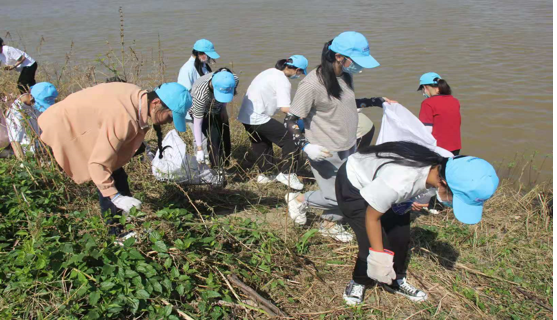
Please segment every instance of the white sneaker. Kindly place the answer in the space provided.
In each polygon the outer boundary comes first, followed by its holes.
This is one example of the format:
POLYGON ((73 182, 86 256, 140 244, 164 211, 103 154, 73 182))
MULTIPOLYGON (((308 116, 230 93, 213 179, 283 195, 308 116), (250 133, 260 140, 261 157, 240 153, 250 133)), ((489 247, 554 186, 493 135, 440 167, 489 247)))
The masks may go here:
POLYGON ((296 174, 294 173, 288 174, 280 173, 276 176, 275 180, 276 180, 287 186, 296 190, 302 190, 304 186, 300 181, 296 174))
POLYGON ((321 223, 320 227, 319 228, 319 232, 324 236, 330 237, 340 242, 351 242, 353 239, 353 235, 344 228, 341 224, 337 223, 336 223, 331 227, 328 228, 324 227, 324 223, 321 223))
POLYGON ((257 177, 257 180, 256 180, 258 184, 267 184, 273 182, 273 179, 263 174, 259 174, 257 177))
POLYGON ((345 303, 352 306, 357 305, 362 303, 365 295, 365 285, 358 284, 353 281, 355 280, 351 280, 347 286, 343 294, 343 296, 345 303))
POLYGON ((407 282, 405 278, 393 281, 393 284, 389 285, 384 284, 384 288, 389 292, 402 295, 414 302, 419 302, 427 300, 428 295, 424 292, 416 288, 407 282))
POLYGON ((285 196, 285 201, 287 202, 289 215, 294 222, 299 225, 303 225, 306 224, 307 220, 306 214, 307 210, 307 206, 305 202, 300 202, 295 198, 301 194, 299 193, 287 193, 285 196))

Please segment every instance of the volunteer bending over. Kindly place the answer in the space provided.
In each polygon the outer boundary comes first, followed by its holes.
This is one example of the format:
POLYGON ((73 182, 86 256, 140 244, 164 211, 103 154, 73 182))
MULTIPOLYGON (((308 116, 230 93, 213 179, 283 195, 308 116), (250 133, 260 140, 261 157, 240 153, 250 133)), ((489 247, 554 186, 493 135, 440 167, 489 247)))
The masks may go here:
MULTIPOLYGON (((39 117, 38 123, 42 131, 41 139, 52 148, 53 155, 66 174, 79 184, 92 180, 98 188, 100 205, 103 212, 110 210, 112 215, 116 214, 118 209, 128 212, 134 207, 139 208, 142 202, 132 196, 123 166, 128 163, 142 143, 151 122, 155 127, 159 141, 158 147, 162 150, 162 134, 160 125, 173 122, 176 129, 182 132, 186 131, 185 116, 191 105, 191 96, 185 87, 177 83, 165 83, 153 91, 146 91, 135 85, 126 83, 108 83, 97 85, 72 94, 48 109, 39 117)), ((110 233, 117 235, 121 232, 121 228, 111 228, 110 233)))
POLYGON ((354 237, 341 226, 342 216, 336 201, 335 190, 336 172, 349 155, 355 152, 358 121, 357 107, 383 106, 384 98, 355 99, 352 76, 359 73, 365 68, 374 68, 380 65, 370 54, 368 42, 362 34, 352 31, 341 34, 325 44, 322 52, 321 63, 316 70, 311 71, 300 83, 288 115, 285 117, 284 124, 293 136, 295 142, 308 156, 312 171, 319 187, 318 191, 311 191, 304 194, 291 193, 286 195, 290 217, 298 224, 305 224, 307 208, 310 207, 325 210, 321 217, 326 221, 321 224, 320 230, 322 234, 343 242, 351 241, 354 237), (303 117, 305 129, 305 136, 301 133, 297 121, 303 117))
POLYGON ((4 70, 15 70, 21 73, 16 83, 21 94, 28 92, 32 86, 36 84, 35 76, 38 66, 35 60, 22 50, 5 45, 4 44, 3 39, 0 38, 0 63, 4 64, 4 70))
POLYGON ((447 206, 452 206, 457 220, 467 224, 474 224, 480 222, 484 202, 493 195, 498 185, 499 180, 492 165, 481 159, 468 156, 459 156, 452 158, 446 158, 424 146, 411 142, 387 142, 382 144, 365 148, 350 157, 338 170, 336 182, 336 195, 338 203, 346 220, 356 234, 359 250, 352 278, 344 291, 344 299, 349 305, 362 303, 366 285, 374 284, 374 280, 384 284, 384 288, 391 292, 403 295, 413 301, 422 301, 427 299, 427 294, 408 283, 406 279, 406 270, 410 236, 410 211, 395 212, 392 207, 397 204, 406 202, 426 192, 428 188, 436 188, 439 199, 447 206))
POLYGON ((55 102, 55 98, 59 95, 56 89, 51 83, 45 82, 41 82, 31 87, 30 93, 24 93, 14 101, 6 116, 6 124, 8 131, 8 135, 11 147, 18 158, 23 158, 23 153, 32 152, 39 148, 38 138, 40 135, 40 131, 37 121, 38 117, 55 102))
POLYGON ((205 152, 202 147, 202 134, 208 138, 209 158, 212 166, 216 168, 228 164, 231 151, 230 131, 228 115, 226 108, 226 104, 232 101, 239 81, 237 76, 231 72, 228 68, 221 68, 213 73, 209 73, 201 77, 195 82, 191 91, 193 102, 190 112, 194 120, 194 128, 193 133, 197 149, 196 158, 199 163, 205 162, 205 152))
POLYGON ((291 101, 291 84, 289 80, 298 78, 303 74, 307 74, 308 59, 301 55, 294 55, 289 58, 277 61, 275 68, 270 68, 257 75, 250 85, 245 96, 237 119, 242 122, 251 139, 252 149, 257 159, 255 164, 259 167, 261 173, 257 178, 257 182, 264 184, 276 180, 296 190, 302 190, 303 186, 296 174, 299 157, 299 149, 295 144, 291 133, 278 121, 272 118, 279 110, 285 113, 289 112, 291 101), (282 148, 282 161, 278 166, 279 174, 274 177, 269 176, 269 172, 276 166, 273 151, 273 143, 282 148))

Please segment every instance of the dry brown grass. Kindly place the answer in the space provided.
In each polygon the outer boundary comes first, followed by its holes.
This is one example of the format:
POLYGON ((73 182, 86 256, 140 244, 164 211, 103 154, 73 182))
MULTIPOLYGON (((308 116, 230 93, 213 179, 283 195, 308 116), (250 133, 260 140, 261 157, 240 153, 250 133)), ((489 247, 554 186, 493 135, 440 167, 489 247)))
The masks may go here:
MULTIPOLYGON (((492 200, 487 202, 482 222, 475 226, 466 226, 457 222, 451 212, 446 211, 438 215, 416 215, 412 227, 412 257, 409 268, 409 281, 427 291, 430 297, 426 303, 416 304, 403 298, 389 294, 378 287, 367 290, 365 305, 358 308, 349 308, 343 305, 342 291, 350 277, 357 250, 355 243, 341 244, 316 234, 307 240, 306 249, 301 251, 307 267, 284 270, 284 287, 271 288, 265 283, 256 284, 255 289, 264 294, 295 319, 385 318, 406 319, 452 318, 552 318, 553 272, 553 260, 552 187, 547 183, 539 184, 527 191, 509 181, 504 181, 492 200)), ((257 172, 251 165, 248 136, 238 122, 232 121, 233 158, 232 167, 237 170, 226 189, 213 189, 206 187, 179 188, 174 184, 155 181, 148 163, 134 159, 127 167, 133 192, 144 201, 143 211, 150 215, 162 208, 171 205, 199 211, 205 215, 217 218, 230 215, 253 219, 259 222, 262 230, 270 230, 284 240, 286 245, 292 248, 301 243, 303 235, 316 225, 301 229, 286 218, 283 197, 287 190, 284 186, 277 184, 263 186, 252 182, 257 172)), ((163 80, 163 66, 145 75, 145 61, 130 48, 120 57, 112 50, 95 65, 82 66, 71 62, 71 52, 64 67, 57 69, 41 61, 37 80, 54 82, 60 92, 60 99, 77 90, 102 81, 113 74, 102 70, 125 70, 125 78, 145 88, 153 88, 163 80)), ((65 210, 89 210, 91 215, 100 215, 93 185, 75 186, 65 210)), ((16 74, 3 72, 0 78, 0 92, 10 100, 14 99, 16 74)), ((238 317, 260 318, 261 314, 241 308, 232 307, 238 317)), ((305 166, 307 188, 316 188, 305 166)), ((154 144, 155 135, 151 133, 146 137, 150 144, 154 144)), ((281 256, 273 256, 273 260, 280 266, 281 256)), ((191 142, 191 133, 184 134, 184 140, 191 142)))

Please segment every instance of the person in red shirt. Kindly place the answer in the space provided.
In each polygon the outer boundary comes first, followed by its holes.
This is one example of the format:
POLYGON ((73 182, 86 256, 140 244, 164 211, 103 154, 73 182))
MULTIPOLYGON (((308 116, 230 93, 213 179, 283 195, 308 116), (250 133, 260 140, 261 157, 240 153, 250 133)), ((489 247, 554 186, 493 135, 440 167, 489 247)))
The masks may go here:
POLYGON ((461 145, 461 133, 460 131, 461 125, 460 104, 458 100, 451 95, 451 89, 447 82, 436 73, 432 72, 424 73, 420 78, 420 84, 418 90, 422 92, 426 99, 422 102, 419 117, 420 121, 428 128, 430 128, 432 134, 437 141, 437 146, 452 152, 455 156, 460 153, 461 145))

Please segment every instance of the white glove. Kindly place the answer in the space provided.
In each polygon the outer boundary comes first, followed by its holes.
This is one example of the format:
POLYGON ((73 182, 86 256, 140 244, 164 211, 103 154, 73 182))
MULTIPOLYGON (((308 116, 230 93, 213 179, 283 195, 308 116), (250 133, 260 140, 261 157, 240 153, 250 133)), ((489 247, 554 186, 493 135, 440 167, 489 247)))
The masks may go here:
POLYGON ((382 283, 391 284, 392 280, 396 279, 396 274, 393 268, 393 263, 394 253, 388 250, 384 250, 384 252, 373 251, 370 247, 369 254, 367 260, 367 274, 369 278, 376 280, 382 283))
POLYGON ((141 201, 133 197, 125 196, 121 195, 118 193, 115 197, 111 199, 112 203, 118 208, 122 210, 126 213, 129 213, 130 209, 134 207, 138 209, 140 209, 141 205, 141 201))
POLYGON ((317 161, 321 161, 327 158, 332 157, 332 155, 328 149, 324 147, 310 143, 306 145, 303 149, 303 150, 308 156, 311 160, 317 161))
POLYGON ((196 159, 199 164, 205 163, 205 158, 204 151, 202 150, 198 150, 196 153, 196 159))

